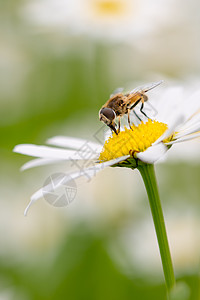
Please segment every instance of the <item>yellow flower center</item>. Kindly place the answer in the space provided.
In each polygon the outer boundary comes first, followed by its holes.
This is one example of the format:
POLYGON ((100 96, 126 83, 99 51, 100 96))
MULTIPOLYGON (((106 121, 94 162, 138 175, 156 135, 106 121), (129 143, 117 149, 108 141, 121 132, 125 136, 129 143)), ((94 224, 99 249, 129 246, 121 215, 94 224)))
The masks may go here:
POLYGON ((96 1, 92 0, 95 2, 93 3, 96 11, 99 15, 104 16, 121 15, 123 12, 124 14, 125 5, 124 7, 124 2, 119 0, 94 0, 96 1))
POLYGON ((134 156, 135 152, 143 152, 155 142, 166 130, 168 128, 166 124, 157 121, 153 121, 149 119, 146 123, 141 122, 138 126, 132 125, 131 129, 127 129, 126 126, 124 131, 122 131, 117 135, 114 133, 105 143, 101 153, 100 154, 99 159, 102 163, 102 161, 106 161, 130 154, 134 156))

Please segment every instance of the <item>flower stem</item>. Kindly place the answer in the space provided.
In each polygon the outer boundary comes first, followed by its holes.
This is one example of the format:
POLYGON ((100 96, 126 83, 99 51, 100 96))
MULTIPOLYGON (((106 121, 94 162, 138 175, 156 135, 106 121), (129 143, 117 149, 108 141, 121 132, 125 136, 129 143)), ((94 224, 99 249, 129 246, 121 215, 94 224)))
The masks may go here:
POLYGON ((152 214, 156 233, 159 247, 165 279, 168 292, 174 287, 175 283, 175 278, 174 273, 171 256, 168 241, 167 236, 162 209, 158 191, 157 183, 154 169, 154 165, 150 164, 141 164, 137 167, 143 179, 147 192, 151 209, 152 214))

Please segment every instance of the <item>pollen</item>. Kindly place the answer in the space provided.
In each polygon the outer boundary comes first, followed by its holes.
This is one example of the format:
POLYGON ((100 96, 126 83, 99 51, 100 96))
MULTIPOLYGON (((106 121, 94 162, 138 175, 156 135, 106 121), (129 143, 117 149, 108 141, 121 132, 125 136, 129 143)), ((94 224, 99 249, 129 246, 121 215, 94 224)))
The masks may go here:
POLYGON ((105 143, 99 157, 100 162, 111 160, 122 156, 131 154, 134 158, 134 154, 138 152, 143 152, 153 144, 166 130, 168 128, 166 124, 153 120, 149 119, 146 123, 142 122, 137 126, 132 125, 131 130, 125 127, 123 131, 119 132, 118 135, 114 133, 112 135, 105 143))

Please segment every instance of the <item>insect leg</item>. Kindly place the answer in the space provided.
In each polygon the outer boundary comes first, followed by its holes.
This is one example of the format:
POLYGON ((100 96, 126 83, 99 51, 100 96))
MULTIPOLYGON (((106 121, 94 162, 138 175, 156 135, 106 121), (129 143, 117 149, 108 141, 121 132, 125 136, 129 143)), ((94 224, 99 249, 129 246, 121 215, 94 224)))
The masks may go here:
POLYGON ((118 118, 118 134, 120 131, 120 123, 121 125, 120 119, 120 115, 118 118))
MULTIPOLYGON (((129 110, 133 110, 133 112, 137 118, 141 121, 142 121, 140 117, 138 115, 133 108, 141 101, 141 98, 139 98, 129 109, 129 110)), ((127 116, 129 117, 129 115, 127 116)), ((130 120, 131 119, 129 119, 129 120, 130 120)), ((129 125, 130 127, 130 124, 129 125)))
POLYGON ((113 130, 117 136, 118 134, 118 133, 114 125, 111 124, 107 126, 111 127, 110 128, 112 133, 113 130))
POLYGON ((131 130, 130 117, 130 110, 128 110, 128 123, 131 130))
POLYGON ((130 121, 130 109, 128 109, 128 123, 131 130, 132 130, 131 124, 130 121))
POLYGON ((141 98, 139 98, 134 104, 130 106, 130 110, 132 110, 141 100, 141 98))
POLYGON ((142 102, 140 110, 140 112, 144 115, 149 119, 150 119, 143 110, 144 104, 144 102, 142 102))
POLYGON ((137 118, 141 121, 142 121, 142 120, 135 111, 134 109, 133 112, 137 118))

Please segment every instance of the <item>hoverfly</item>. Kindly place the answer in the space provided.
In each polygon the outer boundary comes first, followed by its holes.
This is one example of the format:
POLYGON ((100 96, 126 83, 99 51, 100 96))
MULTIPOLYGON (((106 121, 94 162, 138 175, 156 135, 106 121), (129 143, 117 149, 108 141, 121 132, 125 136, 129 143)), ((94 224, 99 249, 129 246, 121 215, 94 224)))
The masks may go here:
POLYGON ((130 128, 131 128, 130 119, 130 111, 132 110, 139 120, 141 121, 140 117, 138 116, 134 110, 135 106, 141 103, 140 111, 144 116, 148 118, 146 114, 143 110, 144 104, 148 99, 147 95, 145 93, 159 85, 163 82, 162 80, 160 81, 148 84, 144 86, 138 87, 134 89, 130 92, 125 94, 122 93, 123 89, 122 88, 118 89, 115 93, 111 95, 110 99, 103 105, 99 112, 99 119, 103 122, 109 127, 117 134, 120 132, 120 118, 125 115, 127 114, 128 116, 128 123, 130 128), (118 118, 118 132, 116 129, 117 124, 116 126, 115 119, 118 118))

